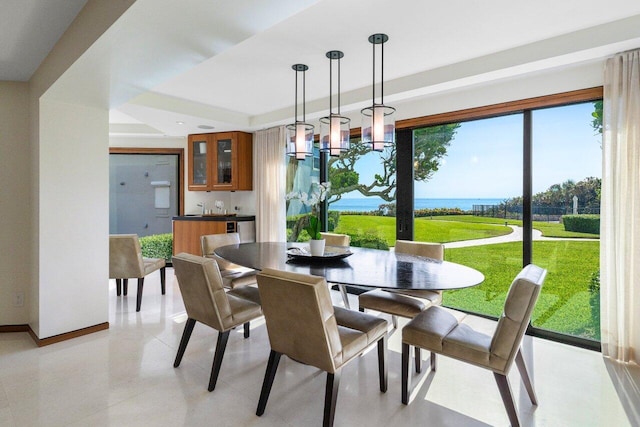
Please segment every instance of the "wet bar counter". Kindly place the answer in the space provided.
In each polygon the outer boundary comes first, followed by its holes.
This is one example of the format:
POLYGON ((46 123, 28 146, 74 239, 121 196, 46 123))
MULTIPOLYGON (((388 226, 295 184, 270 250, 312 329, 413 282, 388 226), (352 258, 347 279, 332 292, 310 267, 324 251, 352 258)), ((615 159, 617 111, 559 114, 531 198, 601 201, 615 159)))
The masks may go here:
POLYGON ((232 216, 185 215, 173 217, 173 255, 177 254, 181 252, 185 252, 201 256, 200 236, 205 235, 238 232, 242 243, 255 241, 255 216, 244 215, 232 216))

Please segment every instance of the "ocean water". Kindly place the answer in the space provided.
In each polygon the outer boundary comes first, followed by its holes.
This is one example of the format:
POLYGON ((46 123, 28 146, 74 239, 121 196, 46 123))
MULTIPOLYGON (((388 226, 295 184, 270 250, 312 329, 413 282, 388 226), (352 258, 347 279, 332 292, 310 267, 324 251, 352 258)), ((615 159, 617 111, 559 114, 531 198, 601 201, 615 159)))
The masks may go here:
MULTIPOLYGON (((434 198, 419 198, 414 200, 414 209, 457 208, 466 211, 471 211, 474 205, 496 205, 508 198, 434 198)), ((387 203, 376 197, 368 198, 355 198, 343 199, 337 202, 330 204, 329 210, 346 211, 354 211, 363 212, 377 210, 380 204, 387 203)))

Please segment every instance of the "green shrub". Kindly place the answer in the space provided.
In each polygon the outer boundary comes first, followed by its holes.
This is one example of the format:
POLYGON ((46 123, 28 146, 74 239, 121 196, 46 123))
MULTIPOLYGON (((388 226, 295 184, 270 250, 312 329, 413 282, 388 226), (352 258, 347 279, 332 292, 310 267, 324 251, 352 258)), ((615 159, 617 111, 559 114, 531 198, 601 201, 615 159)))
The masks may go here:
POLYGON ((458 208, 426 208, 424 209, 419 209, 414 211, 414 217, 418 218, 421 217, 446 216, 451 215, 462 215, 466 212, 458 208))
POLYGON ((141 237, 139 239, 142 251, 143 257, 152 258, 162 258, 166 260, 166 262, 170 262, 171 260, 173 248, 173 237, 172 233, 167 233, 165 234, 160 234, 141 237))
POLYGON ((585 214, 580 215, 564 215, 562 218, 562 222, 566 231, 581 232, 585 233, 598 234, 600 233, 600 215, 585 214))
POLYGON ((334 231, 337 227, 339 223, 340 213, 340 211, 329 211, 328 214, 328 231, 330 232, 334 231))
POLYGON ((363 234, 360 233, 356 234, 351 234, 351 246, 358 247, 378 249, 384 250, 388 250, 389 247, 385 239, 373 231, 368 231, 363 234))

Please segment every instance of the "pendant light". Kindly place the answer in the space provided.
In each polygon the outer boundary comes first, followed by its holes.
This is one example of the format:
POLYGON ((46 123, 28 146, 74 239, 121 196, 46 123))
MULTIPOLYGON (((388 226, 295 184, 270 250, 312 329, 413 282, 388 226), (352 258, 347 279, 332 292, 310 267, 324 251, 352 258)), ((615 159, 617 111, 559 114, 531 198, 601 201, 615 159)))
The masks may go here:
POLYGON ((395 108, 384 105, 384 43, 388 41, 388 35, 379 33, 371 35, 368 39, 373 47, 373 66, 372 105, 361 110, 362 118, 362 142, 367 144, 375 151, 383 151, 385 146, 392 145, 395 141, 395 120, 394 118, 395 108), (376 103, 375 91, 376 81, 376 45, 380 45, 381 56, 380 67, 381 71, 380 94, 380 103, 376 103))
POLYGON ((320 118, 320 149, 328 153, 332 156, 339 156, 341 153, 349 150, 350 126, 350 119, 340 115, 340 60, 344 55, 342 51, 333 50, 326 53, 326 57, 330 59, 330 66, 329 93, 330 107, 328 116, 320 118), (333 112, 333 61, 337 62, 337 113, 333 112))
POLYGON ((306 156, 311 156, 313 153, 313 146, 314 126, 305 122, 305 73, 308 69, 308 66, 303 64, 293 64, 292 69, 296 72, 295 85, 295 123, 286 126, 287 132, 287 155, 294 156, 298 160, 304 160, 306 156), (301 72, 302 76, 302 120, 298 120, 298 77, 301 72))

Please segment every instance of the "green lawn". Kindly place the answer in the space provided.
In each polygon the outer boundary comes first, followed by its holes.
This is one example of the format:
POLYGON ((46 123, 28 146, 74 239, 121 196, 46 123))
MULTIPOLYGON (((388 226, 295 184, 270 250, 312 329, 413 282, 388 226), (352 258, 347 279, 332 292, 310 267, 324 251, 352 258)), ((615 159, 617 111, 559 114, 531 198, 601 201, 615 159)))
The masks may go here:
MULTIPOLYGON (((417 241, 448 242, 478 239, 503 235, 511 233, 511 228, 501 225, 431 220, 427 218, 416 218, 414 234, 417 241)), ((394 246, 396 238, 396 222, 394 217, 388 217, 357 215, 341 215, 338 226, 334 231, 338 233, 355 234, 361 234, 374 230, 388 242, 389 246, 394 246)))
MULTIPOLYGON (((548 237, 582 238, 599 238, 599 235, 595 234, 577 232, 565 231, 562 223, 552 223, 540 221, 533 221, 533 228, 541 231, 543 236, 548 237)), ((522 226, 522 220, 506 220, 498 218, 492 218, 469 215, 453 215, 451 216, 444 216, 432 217, 432 221, 447 221, 471 223, 480 223, 505 225, 506 223, 510 225, 522 226)))
MULTIPOLYGON (((592 313, 588 288, 591 275, 599 269, 599 241, 566 241, 533 241, 533 262, 549 270, 548 275, 531 321, 536 327, 597 340, 600 336, 597 313, 592 313)), ((444 305, 494 316, 500 316, 509 285, 522 266, 522 242, 514 242, 445 250, 445 256, 447 260, 471 266, 482 272, 486 278, 484 283, 473 288, 444 293, 444 305)), ((511 230, 502 219, 478 217, 469 215, 415 218, 415 241, 449 242, 478 239, 508 234, 511 230)), ((395 240, 395 218, 358 215, 341 215, 336 232, 349 234, 362 233, 374 230, 393 247, 395 240)), ((597 238, 600 236, 584 233, 565 232, 562 224, 534 222, 534 228, 541 230, 548 237, 597 238)), ((520 221, 508 220, 509 225, 522 225, 520 221)))
MULTIPOLYGON (((601 338, 596 316, 590 311, 588 286, 592 274, 599 269, 599 241, 533 241, 533 262, 549 271, 532 318, 534 326, 568 334, 597 340, 601 338)), ((445 305, 475 312, 497 316, 501 314, 507 290, 512 280, 521 268, 522 251, 521 242, 507 243, 445 250, 446 260, 470 266, 482 272, 485 276, 485 282, 477 287, 462 290, 445 292, 443 299, 445 305)))

